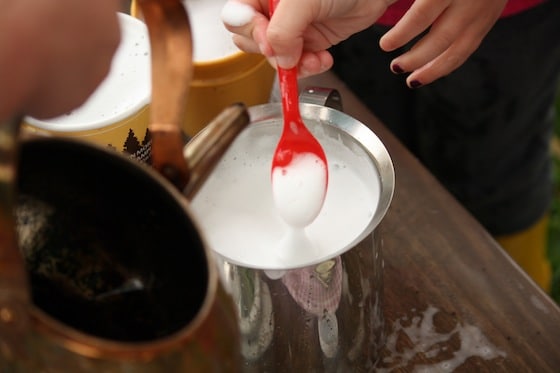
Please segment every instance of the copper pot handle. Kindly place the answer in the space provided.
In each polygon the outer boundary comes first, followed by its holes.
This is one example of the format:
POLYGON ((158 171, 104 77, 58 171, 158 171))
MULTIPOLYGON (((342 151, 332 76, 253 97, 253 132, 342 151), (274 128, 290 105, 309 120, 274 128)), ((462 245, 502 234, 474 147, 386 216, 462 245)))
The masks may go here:
POLYGON ((184 148, 184 157, 190 169, 190 178, 188 183, 182 192, 190 201, 194 196, 212 171, 217 162, 222 156, 237 136, 250 122, 250 118, 247 110, 244 104, 238 103, 226 108, 200 132, 190 140, 184 148))
POLYGON ((172 183, 189 198, 192 198, 212 170, 217 161, 240 131, 249 124, 249 116, 244 104, 235 104, 223 110, 207 127, 204 136, 199 137, 183 149, 184 143, 180 123, 184 121, 187 96, 193 74, 192 45, 192 36, 187 12, 181 0, 138 0, 138 4, 149 33, 152 57, 152 92, 150 128, 152 139, 152 166, 172 183))
POLYGON ((192 50, 192 39, 188 15, 184 6, 180 0, 138 0, 138 4, 142 12, 149 34, 151 50, 151 59, 152 91, 149 128, 152 139, 152 164, 155 169, 182 191, 189 179, 189 173, 187 165, 182 155, 183 141, 180 124, 184 117, 187 97, 193 73, 192 50))
POLYGON ((16 181, 19 123, 19 118, 15 118, 7 123, 0 123, 0 369, 3 361, 10 361, 17 358, 21 359, 25 354, 25 339, 29 326, 28 312, 30 301, 29 285, 24 263, 19 248, 14 219, 16 190, 15 185, 16 181))

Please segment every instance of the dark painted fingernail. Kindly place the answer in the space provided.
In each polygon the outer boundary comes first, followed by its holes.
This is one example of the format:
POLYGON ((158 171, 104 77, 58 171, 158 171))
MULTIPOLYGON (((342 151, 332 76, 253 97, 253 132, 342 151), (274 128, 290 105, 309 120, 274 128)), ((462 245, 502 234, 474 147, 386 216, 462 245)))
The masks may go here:
POLYGON ((395 73, 400 74, 404 73, 404 70, 399 66, 401 65, 395 64, 394 63, 391 67, 391 70, 395 73))
POLYGON ((412 88, 418 88, 423 85, 422 84, 420 81, 416 80, 412 80, 411 82, 410 80, 409 86, 412 88))

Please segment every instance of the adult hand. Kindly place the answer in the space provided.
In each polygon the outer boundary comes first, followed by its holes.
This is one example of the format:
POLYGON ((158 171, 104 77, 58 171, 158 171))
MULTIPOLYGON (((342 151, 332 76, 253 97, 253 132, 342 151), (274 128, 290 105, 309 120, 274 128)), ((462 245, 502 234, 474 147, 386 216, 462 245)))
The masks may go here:
POLYGON ((120 2, 116 0, 78 1, 73 0, 0 0, 0 77, 2 88, 0 95, 0 120, 22 114, 40 117, 50 117, 62 114, 82 104, 105 77, 109 71, 113 55, 120 41, 120 31, 116 12, 119 10, 120 2))
POLYGON ((478 47, 483 39, 499 17, 507 1, 506 0, 416 0, 410 9, 396 25, 381 38, 380 43, 381 48, 386 51, 391 51, 401 47, 429 28, 428 32, 407 52, 394 59, 391 64, 391 69, 397 73, 411 72, 407 79, 407 84, 413 88, 430 83, 439 78, 448 74, 460 66, 478 47))
POLYGON ((346 39, 353 34, 368 27, 383 14, 388 4, 395 0, 280 0, 273 14, 269 21, 269 13, 268 0, 231 0, 227 6, 243 4, 255 10, 247 23, 239 22, 228 14, 222 13, 224 22, 229 31, 234 32, 233 41, 241 49, 247 52, 264 54, 273 66, 277 64, 284 68, 298 67, 300 77, 321 73, 329 69, 333 63, 332 56, 327 52, 328 48, 346 39))

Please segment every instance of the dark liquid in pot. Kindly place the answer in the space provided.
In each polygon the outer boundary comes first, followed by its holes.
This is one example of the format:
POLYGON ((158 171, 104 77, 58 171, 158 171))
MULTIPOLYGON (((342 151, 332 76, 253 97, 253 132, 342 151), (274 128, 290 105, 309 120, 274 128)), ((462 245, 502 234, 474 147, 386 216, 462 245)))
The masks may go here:
POLYGON ((100 300, 88 299, 69 290, 52 280, 41 276, 31 275, 33 302, 40 308, 47 313, 66 324, 89 334, 120 341, 140 341, 153 340, 171 334, 185 325, 172 325, 167 317, 168 311, 153 296, 150 292, 142 290, 113 296, 109 299, 100 300))
MULTIPOLYGON (((78 246, 70 247, 65 243, 47 240, 46 246, 37 251, 27 253, 26 263, 30 276, 33 302, 36 306, 57 319, 84 332, 105 338, 123 341, 136 341, 151 340, 171 334, 185 325, 185 320, 191 320, 200 306, 198 297, 188 297, 175 306, 171 304, 166 296, 166 287, 174 288, 179 285, 162 278, 157 274, 141 268, 135 270, 125 267, 97 242, 93 241, 87 246, 78 246), (176 314, 176 308, 184 312, 183 316, 176 314)), ((177 289, 178 294, 185 292, 177 289)), ((114 242, 119 242, 115 237, 114 242)))
POLYGON ((103 152, 97 153, 64 143, 38 142, 24 146, 20 160, 19 199, 16 211, 21 248, 30 278, 33 302, 38 308, 65 324, 87 334, 107 339, 121 341, 148 341, 172 334, 187 326, 200 310, 207 292, 208 264, 205 252, 197 232, 182 206, 157 183, 121 159, 114 160, 103 152))

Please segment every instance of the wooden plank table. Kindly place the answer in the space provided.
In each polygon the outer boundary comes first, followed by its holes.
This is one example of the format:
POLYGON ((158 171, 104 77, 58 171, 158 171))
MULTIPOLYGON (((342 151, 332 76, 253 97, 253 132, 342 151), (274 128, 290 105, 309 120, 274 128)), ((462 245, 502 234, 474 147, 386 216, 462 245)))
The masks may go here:
POLYGON ((384 309, 387 339, 378 370, 402 372, 418 371, 495 372, 560 372, 560 308, 517 265, 481 226, 398 141, 340 80, 330 72, 300 82, 301 86, 317 86, 336 89, 341 93, 345 112, 361 121, 373 130, 385 144, 394 162, 396 181, 395 193, 390 209, 378 229, 382 242, 384 261, 384 309))

